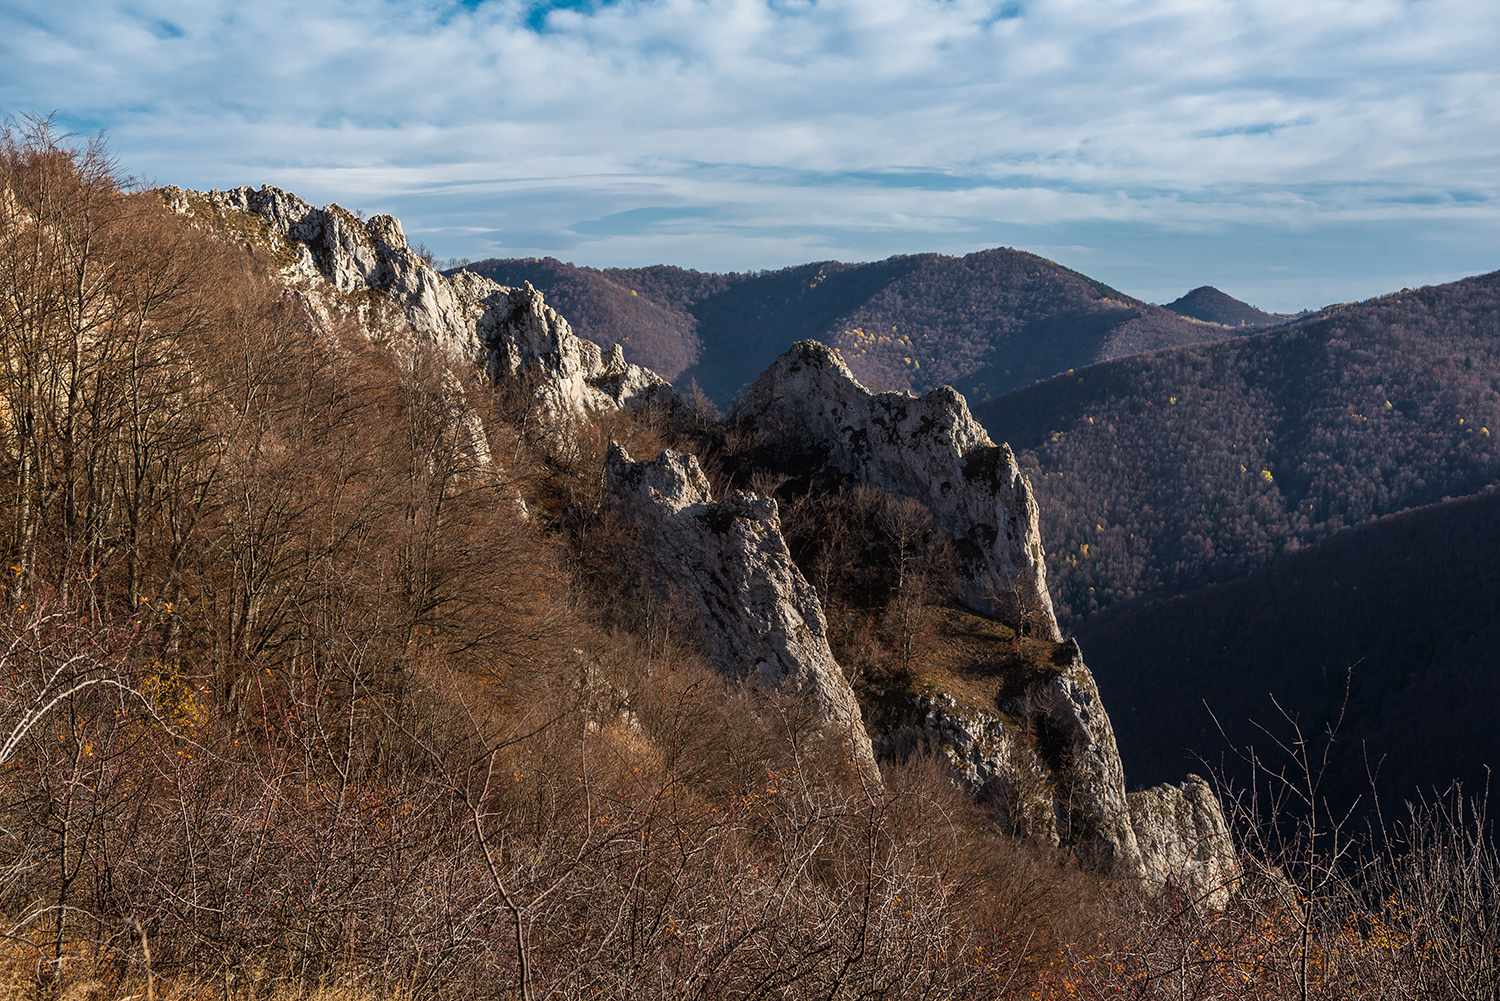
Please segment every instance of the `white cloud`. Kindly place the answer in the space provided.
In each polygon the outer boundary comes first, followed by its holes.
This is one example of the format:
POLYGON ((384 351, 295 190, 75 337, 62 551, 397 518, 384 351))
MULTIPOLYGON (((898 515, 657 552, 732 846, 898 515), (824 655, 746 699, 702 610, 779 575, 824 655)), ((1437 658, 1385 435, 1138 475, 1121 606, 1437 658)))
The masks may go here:
POLYGON ((1458 225, 1463 257, 1424 258, 1413 270, 1479 269, 1500 247, 1473 239, 1474 223, 1500 215, 1500 105, 1497 101, 1500 6, 1472 0, 1034 0, 628 0, 546 12, 543 32, 525 27, 543 14, 523 0, 462 4, 269 0, 259 4, 90 1, 61 6, 26 0, 0 9, 0 107, 9 112, 57 110, 86 128, 107 126, 126 166, 160 180, 201 186, 272 182, 313 198, 394 211, 446 253, 528 253, 571 247, 581 262, 769 266, 796 262, 802 250, 866 258, 897 251, 977 249, 1004 233, 1052 228, 1051 243, 1089 225, 1171 233, 1360 226, 1427 235, 1458 225), (702 214, 617 235, 580 237, 574 225, 633 209, 693 206, 702 214), (892 174, 928 178, 902 187, 892 174))

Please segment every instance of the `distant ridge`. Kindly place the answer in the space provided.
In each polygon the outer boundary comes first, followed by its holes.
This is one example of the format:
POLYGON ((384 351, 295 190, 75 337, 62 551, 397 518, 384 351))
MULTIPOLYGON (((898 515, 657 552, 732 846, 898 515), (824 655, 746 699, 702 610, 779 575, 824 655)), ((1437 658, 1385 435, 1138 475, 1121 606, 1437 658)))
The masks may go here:
POLYGON ((838 349, 854 374, 868 387, 923 392, 946 383, 976 402, 1018 389, 1072 368, 1155 349, 1222 339, 1239 333, 1237 324, 1213 327, 1139 300, 1052 261, 1027 252, 999 247, 959 257, 927 253, 858 264, 827 261, 762 272, 711 274, 663 265, 636 269, 584 269, 549 258, 489 259, 466 268, 508 287, 529 280, 580 334, 604 346, 622 344, 630 360, 651 367, 681 387, 694 382, 719 403, 727 403, 794 342, 811 338, 838 349))
POLYGON ((1162 308, 1202 321, 1229 326, 1262 326, 1280 323, 1295 318, 1289 314, 1275 314, 1262 311, 1211 286, 1200 286, 1162 308))

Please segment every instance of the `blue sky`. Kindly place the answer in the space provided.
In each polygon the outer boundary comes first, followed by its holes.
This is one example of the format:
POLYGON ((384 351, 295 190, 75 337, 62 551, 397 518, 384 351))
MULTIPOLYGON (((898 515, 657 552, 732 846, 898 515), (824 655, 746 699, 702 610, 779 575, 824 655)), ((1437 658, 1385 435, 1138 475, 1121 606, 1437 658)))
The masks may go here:
POLYGON ((997 245, 1029 249, 1154 302, 1209 283, 1269 310, 1298 310, 1500 268, 1500 4, 1484 0, 522 0, 448 2, 8 0, 0 5, 0 113, 51 113, 79 133, 104 129, 125 170, 153 181, 200 188, 272 183, 317 202, 391 213, 440 256, 545 256, 603 267, 671 263, 713 271, 772 268, 819 259, 866 260, 926 251, 960 254, 997 245))

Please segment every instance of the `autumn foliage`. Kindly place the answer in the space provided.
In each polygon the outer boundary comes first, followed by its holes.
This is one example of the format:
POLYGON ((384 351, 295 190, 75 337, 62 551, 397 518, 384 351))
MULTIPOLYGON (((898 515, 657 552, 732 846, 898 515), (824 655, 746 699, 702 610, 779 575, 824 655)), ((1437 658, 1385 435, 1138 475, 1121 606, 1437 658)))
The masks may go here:
MULTIPOLYGON (((1487 841, 1441 844, 1475 889, 1465 898, 1417 899, 1417 888, 1448 877, 1415 872, 1311 923, 1296 883, 1245 896, 1222 915, 1173 897, 1147 901, 1007 836, 928 759, 889 763, 878 788, 822 769, 800 752, 806 713, 795 701, 724 684, 682 636, 642 604, 612 552, 621 534, 601 496, 603 448, 617 438, 638 454, 702 441, 710 417, 646 412, 579 428, 576 449, 547 449, 536 438, 518 387, 489 385, 399 329, 374 342, 350 313, 284 291, 265 262, 129 188, 99 143, 73 143, 42 120, 9 125, 0 146, 0 539, 6 558, 0 596, 0 964, 13 997, 969 998, 1342 996, 1359 983, 1405 998, 1436 976, 1489 976, 1492 886, 1487 841)), ((871 573, 825 581, 851 609, 879 601, 888 657, 921 658, 925 608, 942 599, 943 550, 918 512, 869 496, 804 513, 803 526, 839 523, 871 573)))

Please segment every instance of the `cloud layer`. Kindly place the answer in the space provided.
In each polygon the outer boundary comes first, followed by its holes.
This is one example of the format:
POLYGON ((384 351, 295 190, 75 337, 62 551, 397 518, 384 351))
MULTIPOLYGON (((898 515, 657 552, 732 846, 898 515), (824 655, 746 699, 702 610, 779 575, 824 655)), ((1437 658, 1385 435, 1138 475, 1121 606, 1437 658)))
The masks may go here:
POLYGON ((999 244, 1028 247, 1146 298, 1165 300, 1206 281, 1269 309, 1300 308, 1500 267, 1500 67, 1500 6, 1473 0, 820 0, 364 2, 266 0, 259 4, 20 0, 0 10, 0 105, 6 113, 57 111, 80 132, 106 128, 127 170, 192 187, 278 184, 311 199, 400 214, 410 234, 447 256, 556 256, 596 265, 667 262, 718 270, 774 267, 819 258, 867 259, 928 249, 957 254, 999 244))

